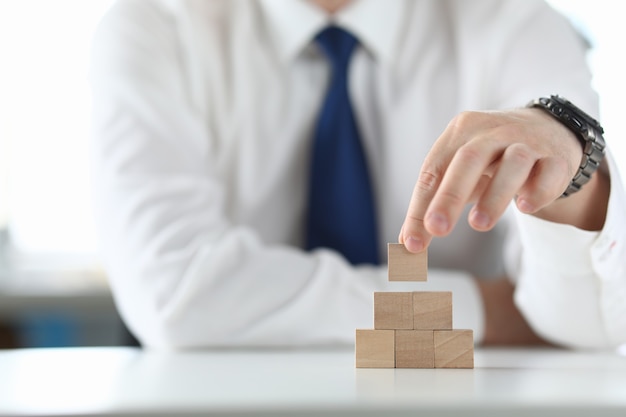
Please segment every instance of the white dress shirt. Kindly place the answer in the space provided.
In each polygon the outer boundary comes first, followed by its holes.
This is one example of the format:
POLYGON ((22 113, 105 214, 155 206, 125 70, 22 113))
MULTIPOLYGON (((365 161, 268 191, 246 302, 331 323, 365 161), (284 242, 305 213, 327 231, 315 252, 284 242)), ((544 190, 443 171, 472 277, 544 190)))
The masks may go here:
POLYGON ((429 249, 429 278, 427 283, 388 283, 386 265, 353 267, 331 250, 302 251, 312 129, 329 79, 329 65, 311 39, 331 22, 351 31, 361 41, 350 68, 351 95, 364 141, 377 199, 381 259, 386 259, 386 242, 396 242, 422 161, 451 118, 461 111, 521 107, 534 98, 558 92, 595 116, 599 107, 585 62, 585 45, 565 20, 542 2, 525 0, 394 1, 356 0, 331 18, 305 0, 163 0, 159 1, 123 0, 114 5, 100 25, 94 41, 92 73, 94 100, 94 184, 102 251, 120 314, 145 346, 160 348, 253 345, 312 345, 354 342, 355 328, 373 328, 373 291, 453 290, 455 328, 474 328, 477 343, 484 335, 482 300, 472 277, 490 278, 507 275, 517 282, 516 302, 535 330, 549 340, 573 347, 610 347, 626 342, 626 254, 625 195, 617 174, 612 176, 611 198, 604 231, 590 232, 520 214, 512 207, 493 232, 474 232, 463 218, 450 237, 435 239, 429 249))

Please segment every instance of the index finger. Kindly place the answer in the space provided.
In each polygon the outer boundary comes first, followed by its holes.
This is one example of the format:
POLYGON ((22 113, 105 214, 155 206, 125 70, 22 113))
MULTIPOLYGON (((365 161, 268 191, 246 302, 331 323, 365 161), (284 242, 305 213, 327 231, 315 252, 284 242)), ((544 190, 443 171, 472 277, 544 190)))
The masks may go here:
POLYGON ((450 121, 448 125, 434 143, 427 155, 423 163, 411 197, 406 216, 400 232, 399 243, 403 243, 408 251, 415 253, 425 250, 431 242, 433 236, 427 231, 424 221, 426 213, 442 182, 447 169, 458 147, 464 144, 470 131, 462 122, 466 117, 459 115, 450 121))
POLYGON ((408 250, 414 253, 422 251, 427 248, 433 238, 426 230, 424 226, 424 217, 430 203, 441 181, 441 173, 428 170, 423 167, 420 173, 412 194, 407 212, 399 237, 399 243, 403 243, 408 250))

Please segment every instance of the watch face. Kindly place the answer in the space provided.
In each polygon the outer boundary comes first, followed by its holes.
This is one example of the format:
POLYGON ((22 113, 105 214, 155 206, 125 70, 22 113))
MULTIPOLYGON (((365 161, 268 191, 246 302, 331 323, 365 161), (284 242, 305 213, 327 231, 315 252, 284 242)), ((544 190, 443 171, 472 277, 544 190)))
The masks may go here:
POLYGON ((551 96, 551 98, 560 104, 564 106, 564 108, 571 111, 575 113, 575 115, 581 118, 586 122, 591 125, 596 129, 600 131, 600 133, 604 133, 603 129, 598 121, 590 116, 574 104, 568 100, 563 97, 556 95, 551 96))

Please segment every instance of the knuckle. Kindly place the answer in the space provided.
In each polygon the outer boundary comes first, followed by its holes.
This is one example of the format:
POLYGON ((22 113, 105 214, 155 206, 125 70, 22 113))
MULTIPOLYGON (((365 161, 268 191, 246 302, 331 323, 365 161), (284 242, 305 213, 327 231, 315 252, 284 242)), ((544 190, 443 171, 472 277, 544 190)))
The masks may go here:
POLYGON ((475 111, 462 111, 453 117, 450 123, 450 125, 456 128, 462 128, 473 125, 478 117, 479 113, 475 111))
POLYGON ((439 183, 441 178, 440 174, 432 170, 425 169, 420 172, 416 185, 417 189, 427 192, 431 192, 436 189, 439 183))
POLYGON ((446 206, 451 206, 449 205, 455 206, 466 203, 464 196, 460 193, 456 191, 447 189, 445 190, 440 190, 439 194, 440 198, 444 201, 446 206))
POLYGON ((527 146, 523 144, 517 143, 508 147, 505 151, 503 156, 505 159, 514 163, 517 165, 523 165, 528 164, 533 162, 536 158, 533 151, 527 146))
POLYGON ((418 216, 414 214, 407 214, 405 221, 405 224, 408 224, 413 226, 414 227, 408 229, 416 230, 414 229, 416 229, 415 225, 419 225, 421 227, 423 226, 424 220, 423 216, 418 216))
POLYGON ((459 148, 457 152, 457 157, 461 159, 464 163, 469 164, 474 164, 479 163, 483 159, 483 155, 481 151, 472 143, 467 143, 459 148))
POLYGON ((463 111, 463 112, 456 114, 449 122, 446 128, 446 130, 451 136, 456 138, 463 137, 464 132, 469 132, 474 123, 474 117, 473 112, 469 111, 463 111))

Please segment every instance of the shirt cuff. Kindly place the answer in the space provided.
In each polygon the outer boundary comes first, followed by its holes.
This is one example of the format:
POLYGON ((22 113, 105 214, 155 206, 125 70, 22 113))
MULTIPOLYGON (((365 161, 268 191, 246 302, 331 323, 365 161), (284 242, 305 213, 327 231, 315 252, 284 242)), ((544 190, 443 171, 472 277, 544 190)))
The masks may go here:
POLYGON ((556 265, 561 274, 568 274, 579 275, 584 271, 592 272, 590 249, 600 233, 598 232, 582 230, 570 225, 555 223, 516 211, 521 242, 524 252, 523 256, 531 259, 534 264, 543 266, 548 270, 554 270, 556 265))
POLYGON ((611 154, 607 152, 606 158, 608 163, 611 177, 610 195, 606 218, 604 226, 592 248, 592 255, 594 267, 597 271, 603 281, 610 281, 618 277, 622 277, 626 276, 626 264, 623 262, 626 257, 626 244, 625 240, 626 232, 626 195, 620 174, 611 154))
POLYGON ((626 234, 626 199, 620 176, 611 155, 607 153, 607 159, 611 173, 611 190, 605 222, 602 231, 587 231, 568 225, 551 222, 515 210, 520 232, 520 237, 525 256, 530 256, 534 262, 544 265, 549 269, 554 269, 556 264, 560 273, 579 275, 584 272, 598 275, 601 280, 609 280, 613 277, 624 276, 625 267, 623 260, 626 255, 626 243, 623 238, 626 234))

